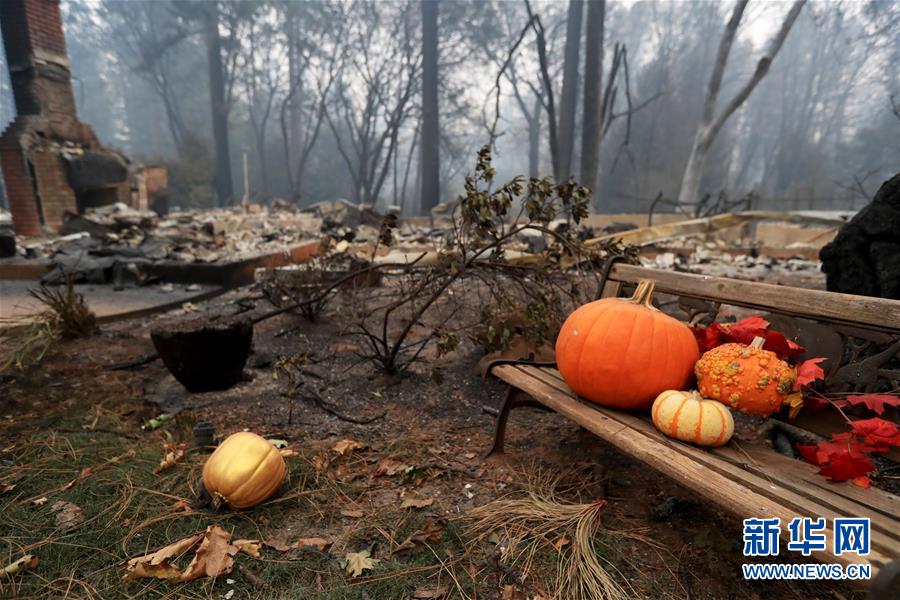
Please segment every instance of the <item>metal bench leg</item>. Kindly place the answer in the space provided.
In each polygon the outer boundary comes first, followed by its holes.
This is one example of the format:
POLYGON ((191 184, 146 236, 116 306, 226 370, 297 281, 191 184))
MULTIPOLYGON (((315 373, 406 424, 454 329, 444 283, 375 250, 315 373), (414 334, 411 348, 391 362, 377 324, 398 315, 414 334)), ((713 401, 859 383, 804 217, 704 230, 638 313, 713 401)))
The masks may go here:
POLYGON ((484 459, 494 454, 500 454, 504 453, 504 442, 506 427, 510 412, 514 409, 524 406, 542 409, 545 411, 550 411, 545 406, 534 400, 523 391, 513 386, 509 386, 505 397, 500 407, 496 418, 494 435, 492 444, 490 448, 483 456, 484 459))
POLYGON ((515 397, 520 391, 512 386, 508 386, 506 394, 497 414, 495 422, 495 427, 492 444, 488 451, 483 456, 484 459, 496 453, 504 453, 504 441, 506 426, 510 411, 511 411, 515 402, 515 397))
POLYGON ((900 560, 895 560, 882 567, 876 576, 871 582, 867 595, 867 600, 892 600, 900 597, 900 560))

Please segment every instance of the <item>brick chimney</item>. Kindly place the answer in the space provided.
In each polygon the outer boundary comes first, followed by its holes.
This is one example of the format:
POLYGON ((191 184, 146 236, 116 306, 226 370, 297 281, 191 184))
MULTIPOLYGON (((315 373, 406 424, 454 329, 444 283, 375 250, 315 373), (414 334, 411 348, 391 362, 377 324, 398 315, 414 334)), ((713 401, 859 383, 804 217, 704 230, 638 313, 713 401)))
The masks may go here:
POLYGON ((61 225, 65 211, 78 212, 76 193, 69 183, 68 170, 71 159, 101 147, 91 128, 78 121, 60 12, 59 0, 0 0, 0 25, 14 97, 17 117, 0 137, 0 162, 16 233, 22 235, 39 235, 43 227, 55 229, 61 225))

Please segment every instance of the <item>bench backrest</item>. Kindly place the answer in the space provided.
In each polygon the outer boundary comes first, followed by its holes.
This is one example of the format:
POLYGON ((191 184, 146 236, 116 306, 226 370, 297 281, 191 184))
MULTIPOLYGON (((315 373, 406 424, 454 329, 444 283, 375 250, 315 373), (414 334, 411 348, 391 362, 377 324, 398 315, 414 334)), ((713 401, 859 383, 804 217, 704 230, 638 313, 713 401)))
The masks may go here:
POLYGON ((602 292, 603 297, 623 296, 635 283, 643 279, 655 280, 657 292, 678 297, 683 311, 690 314, 692 301, 696 313, 703 313, 702 303, 715 314, 720 304, 742 307, 761 314, 778 330, 807 349, 806 357, 826 356, 826 390, 837 392, 870 392, 900 389, 900 301, 828 292, 708 276, 652 269, 617 263, 612 269, 602 292))

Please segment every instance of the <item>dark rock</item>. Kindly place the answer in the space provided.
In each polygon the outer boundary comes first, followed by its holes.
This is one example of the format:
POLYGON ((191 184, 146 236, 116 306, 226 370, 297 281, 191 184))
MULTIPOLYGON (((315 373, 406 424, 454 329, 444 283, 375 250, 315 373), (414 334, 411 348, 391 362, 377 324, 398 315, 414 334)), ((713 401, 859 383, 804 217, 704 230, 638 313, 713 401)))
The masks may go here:
POLYGON ((16 240, 13 232, 4 229, 0 226, 0 258, 8 258, 16 256, 16 240))
POLYGON ((840 230, 834 240, 821 249, 820 257, 828 291, 896 299, 900 299, 900 172, 882 185, 869 205, 864 208, 840 230))
POLYGON ((214 322, 203 318, 189 322, 173 322, 156 327, 151 332, 151 339, 164 364, 172 374, 188 391, 195 393, 228 389, 243 379, 243 369, 251 349, 253 330, 252 322, 248 319, 228 320, 214 322))

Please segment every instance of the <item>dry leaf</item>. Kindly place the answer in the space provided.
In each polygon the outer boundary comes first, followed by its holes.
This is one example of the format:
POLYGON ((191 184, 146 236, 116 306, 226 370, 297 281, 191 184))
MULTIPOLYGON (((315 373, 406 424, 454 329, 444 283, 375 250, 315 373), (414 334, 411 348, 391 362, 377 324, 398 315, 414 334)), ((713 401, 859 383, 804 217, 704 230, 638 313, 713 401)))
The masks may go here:
POLYGON ((434 500, 433 498, 420 498, 409 496, 403 500, 401 504, 401 508, 415 508, 417 509, 427 507, 433 504, 434 500))
POLYGON ((434 600, 443 598, 448 594, 449 588, 444 586, 433 588, 416 588, 413 594, 412 598, 416 600, 434 600))
POLYGON ((2 494, 11 491, 17 486, 14 484, 0 483, 0 494, 2 494))
POLYGON ((164 455, 159 465, 154 469, 154 473, 157 474, 174 466, 185 457, 186 447, 186 443, 179 443, 167 442, 164 446, 164 455))
POLYGON ((238 552, 238 548, 230 542, 230 534, 215 523, 208 527, 203 536, 202 542, 193 559, 181 576, 180 581, 191 581, 205 576, 217 577, 231 572, 233 565, 233 556, 238 552))
POLYGON ((255 558, 261 558, 260 549, 262 543, 258 540, 241 539, 233 541, 233 545, 237 547, 240 552, 243 552, 248 555, 255 558))
POLYGON ((173 510, 189 510, 190 502, 186 499, 180 499, 170 505, 169 508, 173 510))
POLYGON ((341 515, 352 518, 361 518, 364 514, 362 510, 341 510, 341 515))
MULTIPOLYGON (((45 503, 49 495, 69 490, 84 479, 90 476, 94 471, 94 467, 84 467, 77 476, 66 484, 62 486, 48 490, 42 493, 23 501, 23 503, 35 506, 39 506, 45 503)), ((120 457, 116 457, 105 462, 108 463, 117 462, 120 457)), ((133 455, 135 451, 131 450, 125 455, 133 455)))
POLYGON ((125 576, 126 580, 144 577, 151 577, 167 579, 178 578, 182 574, 173 566, 169 565, 169 560, 179 556, 193 547, 203 538, 203 534, 200 533, 181 539, 150 554, 130 559, 123 564, 127 567, 129 572, 125 576), (174 570, 175 576, 171 576, 174 570))
POLYGON ((412 467, 394 459, 387 458, 380 460, 377 465, 375 473, 375 476, 393 476, 399 473, 405 472, 412 468, 412 467))
POLYGON ((525 594, 517 590, 515 585, 504 585, 502 589, 501 600, 525 600, 525 594))
POLYGON ((29 554, 23 556, 12 563, 4 567, 1 572, 5 575, 12 575, 20 571, 34 569, 39 562, 36 556, 29 554))
POLYGON ((181 576, 181 571, 176 567, 167 561, 164 561, 158 564, 140 563, 126 574, 125 579, 130 580, 142 578, 152 578, 170 580, 178 580, 181 576))
POLYGON ((348 439, 343 439, 335 444, 332 448, 333 451, 342 456, 346 455, 353 451, 353 450, 365 448, 365 444, 356 440, 348 439))
POLYGON ((803 393, 799 392, 794 392, 785 399, 784 404, 790 407, 789 414, 789 418, 794 419, 803 407, 804 405, 803 393))
POLYGON ((441 524, 437 523, 431 519, 427 519, 422 529, 413 534, 401 543, 394 551, 396 553, 404 550, 413 549, 418 545, 425 545, 429 543, 436 543, 440 541, 444 528, 441 524))
POLYGON ((297 454, 299 453, 294 450, 289 448, 283 448, 285 449, 280 449, 279 452, 281 454, 282 458, 289 458, 295 456, 299 455, 297 454))
POLYGON ((348 352, 352 352, 358 350, 358 346, 356 344, 340 342, 332 345, 330 349, 333 353, 348 352))
POLYGON ((288 447, 288 442, 283 439, 272 438, 267 440, 271 444, 277 449, 283 449, 288 447))
POLYGON ((370 557, 370 553, 367 549, 357 553, 347 553, 344 560, 344 565, 347 573, 354 577, 361 575, 366 570, 374 569, 380 561, 370 557))
POLYGON ((570 540, 564 537, 559 537, 552 545, 557 551, 561 551, 562 548, 570 543, 570 540))
POLYGON ((325 550, 333 543, 329 540, 318 537, 311 537, 309 538, 301 538, 295 543, 296 547, 303 549, 313 547, 321 551, 325 550))
POLYGON ((279 552, 285 552, 291 549, 293 546, 289 544, 285 541, 281 539, 269 539, 263 540, 263 544, 279 552))
POLYGON ((58 527, 64 531, 71 529, 84 521, 84 515, 82 509, 78 506, 70 502, 59 500, 54 503, 51 507, 51 511, 56 513, 56 522, 58 527))

